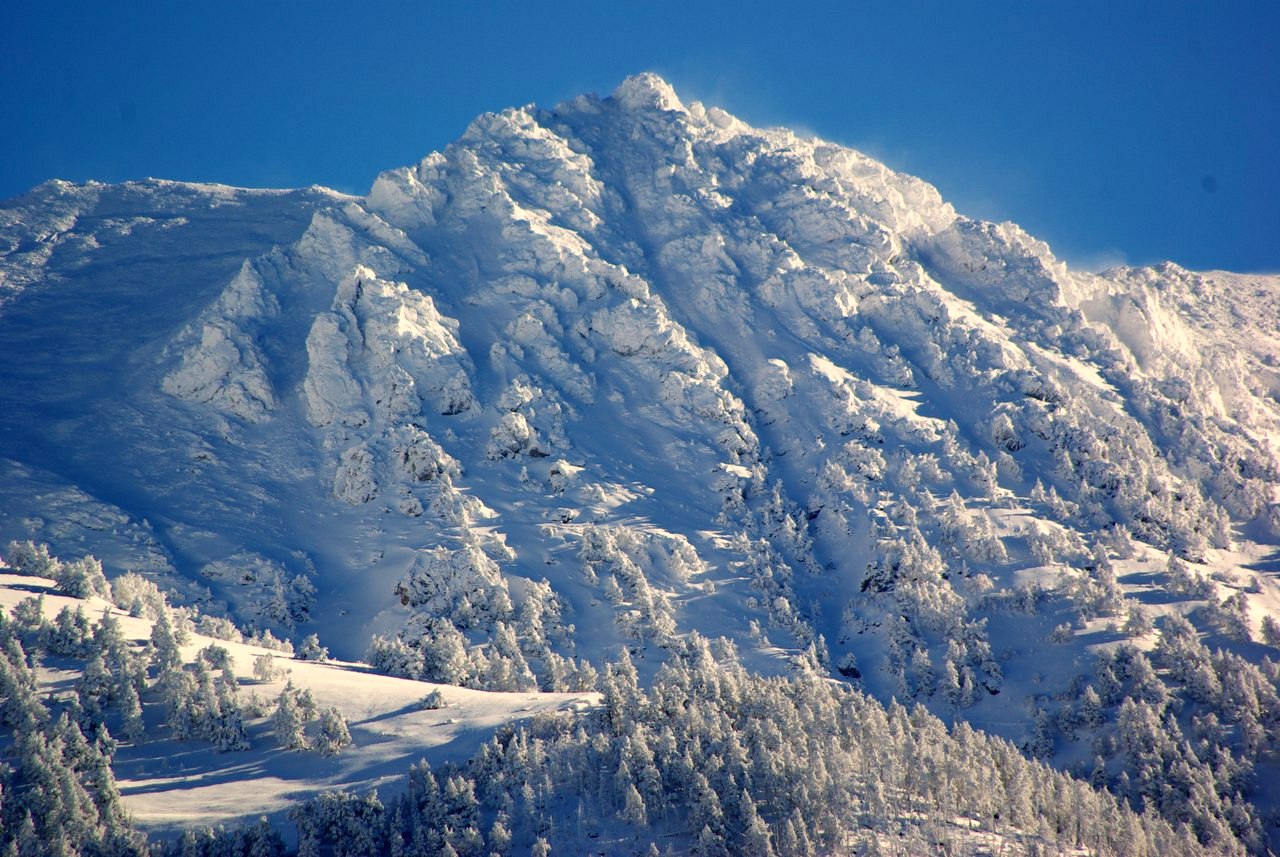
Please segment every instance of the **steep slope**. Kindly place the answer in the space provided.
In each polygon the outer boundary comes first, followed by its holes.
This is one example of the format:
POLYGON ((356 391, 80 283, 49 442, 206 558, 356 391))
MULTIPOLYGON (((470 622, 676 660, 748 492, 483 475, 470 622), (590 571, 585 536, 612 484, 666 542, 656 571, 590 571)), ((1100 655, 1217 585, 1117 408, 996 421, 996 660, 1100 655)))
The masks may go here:
MULTIPOLYGON (((258 192, 152 182, 116 187, 48 184, 3 208, 0 326, 1 537, 40 538, 62 553, 96 552, 114 569, 135 568, 205 611, 298 637, 314 629, 342 657, 362 656, 403 674, 498 688, 569 688, 578 665, 630 647, 650 675, 673 639, 692 631, 734 639, 751 669, 776 673, 807 650, 831 673, 1023 742, 1030 752, 1097 774, 1136 802, 1152 790, 1113 749, 1131 674, 1086 724, 1073 707, 1083 687, 1103 684, 1115 649, 1129 673, 1153 669, 1187 705, 1169 716, 1209 748, 1183 763, 1210 767, 1215 747, 1268 767, 1272 745, 1248 734, 1280 718, 1263 691, 1200 690, 1171 664, 1184 613, 1197 636, 1254 666, 1276 650, 1263 621, 1280 605, 1273 555, 1279 539, 1276 277, 1186 272, 1174 266, 1074 273, 1016 226, 960 216, 930 186, 838 145, 747 125, 718 109, 683 103, 663 80, 642 74, 608 96, 482 116, 447 150, 381 176, 363 200, 322 191, 258 192), (460 634, 487 653, 486 665, 440 671, 436 654, 460 634), (1210 712, 1227 724, 1220 734, 1201 726, 1210 712)), ((1226 818, 1245 774, 1229 776, 1193 818, 1226 818)), ((1205 669, 1239 673, 1229 657, 1205 669)))

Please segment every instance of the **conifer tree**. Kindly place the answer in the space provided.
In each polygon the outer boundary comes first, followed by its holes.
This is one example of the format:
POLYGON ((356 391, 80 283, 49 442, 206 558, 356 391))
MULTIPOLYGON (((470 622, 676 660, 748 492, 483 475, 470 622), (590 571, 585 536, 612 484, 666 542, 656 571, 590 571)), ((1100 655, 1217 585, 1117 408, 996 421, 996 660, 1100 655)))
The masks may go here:
POLYGON ((12 614, 12 632, 28 650, 44 646, 50 626, 44 614, 44 595, 42 593, 36 596, 23 599, 14 606, 12 614))
POLYGON ((101 652, 93 655, 84 665, 81 676, 76 685, 76 692, 78 703, 85 725, 90 727, 101 721, 107 707, 112 702, 112 681, 101 652))
POLYGON ((648 819, 644 800, 632 782, 626 786, 624 798, 624 807, 621 814, 622 818, 629 824, 637 828, 642 828, 648 825, 648 819))
POLYGON ((303 660, 325 662, 329 656, 328 649, 320 644, 317 634, 312 633, 304 639, 299 648, 296 657, 303 660))
POLYGON ((125 681, 120 686, 120 697, 119 704, 122 718, 119 733, 125 740, 136 743, 145 735, 145 726, 143 718, 143 710, 140 698, 137 691, 132 682, 125 681))
POLYGON ((308 745, 304 730, 305 719, 297 700, 297 693, 291 682, 281 692, 277 699, 277 704, 272 717, 272 724, 278 745, 286 749, 305 749, 308 745))
POLYGON ((490 849, 500 857, 506 857, 510 854, 512 843, 512 835, 503 817, 500 815, 494 822, 489 832, 488 841, 490 849))
POLYGON ((151 662, 162 672, 180 668, 184 660, 180 651, 181 634, 174 626, 169 609, 161 609, 152 627, 150 638, 151 662))
POLYGON ((271 682, 283 677, 285 673, 284 669, 276 664, 274 656, 268 653, 264 653, 255 657, 252 668, 255 680, 262 682, 271 682))
POLYGON ((58 591, 75 598, 86 599, 92 596, 110 597, 110 588, 104 575, 101 563, 93 556, 86 556, 79 560, 57 565, 54 575, 58 591))
POLYGON ((81 606, 77 605, 73 611, 69 606, 59 611, 47 635, 46 644, 51 653, 67 657, 83 658, 88 655, 93 639, 92 627, 81 606))
POLYGON ((420 647, 423 662, 422 679, 443 684, 464 685, 471 674, 467 656, 465 639, 448 618, 438 618, 430 623, 422 639, 420 647))
POLYGON ((315 747, 323 756, 335 755, 353 743, 346 720, 340 712, 334 707, 329 707, 320 714, 318 734, 315 747))
POLYGON ((1280 648, 1280 621, 1277 621, 1274 616, 1266 615, 1261 622, 1261 631, 1262 641, 1269 646, 1280 648))
POLYGON ((247 750, 251 747, 243 724, 244 716, 235 688, 231 682, 220 679, 216 683, 216 720, 213 724, 213 740, 219 752, 247 750))

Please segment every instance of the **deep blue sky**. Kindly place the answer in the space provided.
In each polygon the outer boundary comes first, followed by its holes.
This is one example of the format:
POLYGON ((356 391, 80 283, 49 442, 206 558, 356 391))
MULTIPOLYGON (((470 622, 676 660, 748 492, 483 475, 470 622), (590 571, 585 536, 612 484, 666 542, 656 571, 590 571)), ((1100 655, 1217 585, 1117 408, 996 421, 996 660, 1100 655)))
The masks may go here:
POLYGON ((531 102, 548 105, 585 91, 609 92, 625 75, 649 69, 667 76, 683 97, 722 106, 754 124, 785 124, 854 146, 933 183, 965 214, 1017 221, 1071 262, 1093 267, 1111 261, 1142 263, 1168 258, 1192 268, 1280 271, 1280 2, 855 2, 796 4, 777 2, 558 2, 552 3, 214 2, 102 3, 11 0, 0 7, 0 199, 50 178, 120 180, 149 176, 260 186, 326 185, 363 194, 379 170, 412 162, 456 137, 476 113, 531 102))

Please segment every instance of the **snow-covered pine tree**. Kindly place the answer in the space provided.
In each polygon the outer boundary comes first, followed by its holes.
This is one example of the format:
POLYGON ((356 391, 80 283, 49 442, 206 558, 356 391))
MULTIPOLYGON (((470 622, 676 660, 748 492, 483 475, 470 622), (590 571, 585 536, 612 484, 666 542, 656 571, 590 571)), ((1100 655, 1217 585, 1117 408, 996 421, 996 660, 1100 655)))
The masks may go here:
POLYGON ((330 707, 325 709, 320 713, 318 733, 313 747, 324 756, 335 755, 352 744, 352 738, 345 718, 336 708, 330 707))
POLYGON ((272 716, 272 727, 278 744, 285 749, 307 749, 308 743, 304 730, 306 720, 305 715, 298 703, 298 695, 291 682, 278 695, 276 707, 272 716))

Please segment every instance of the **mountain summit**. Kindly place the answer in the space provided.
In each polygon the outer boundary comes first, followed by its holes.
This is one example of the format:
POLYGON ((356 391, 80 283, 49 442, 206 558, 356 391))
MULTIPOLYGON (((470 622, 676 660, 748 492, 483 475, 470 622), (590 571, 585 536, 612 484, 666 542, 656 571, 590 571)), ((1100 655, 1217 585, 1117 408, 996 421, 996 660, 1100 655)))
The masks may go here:
MULTIPOLYGON (((629 650, 647 676, 673 641, 694 633, 732 640, 749 668, 771 674, 806 659, 829 675, 997 732, 1064 766, 1092 766, 1089 730, 1072 694, 1119 676, 1112 652, 1151 662, 1176 694, 1191 686, 1169 659, 1169 624, 1250 665, 1276 653, 1265 622, 1280 602, 1272 557, 1280 544, 1280 310, 1277 278, 1187 271, 1174 265, 1075 272, 1019 227, 959 215, 930 185, 835 143, 750 126, 720 109, 682 100, 657 75, 629 77, 612 95, 481 115, 445 150, 379 176, 363 199, 326 190, 258 191, 150 180, 119 185, 48 183, 0 207, 0 536, 45 541, 62 554, 95 553, 111 571, 136 570, 199 610, 297 639, 314 632, 340 656, 369 656, 384 669, 479 687, 560 689, 583 663, 629 650), (478 661, 440 659, 449 646, 488 654, 478 661), (1069 740, 1039 727, 1069 722, 1069 740)), ((1272 764, 1245 740, 1239 712, 1219 743, 1248 764, 1272 764)), ((1188 690, 1187 731, 1217 694, 1188 690)), ((1121 696, 1102 697, 1111 721, 1120 716, 1121 696)))

